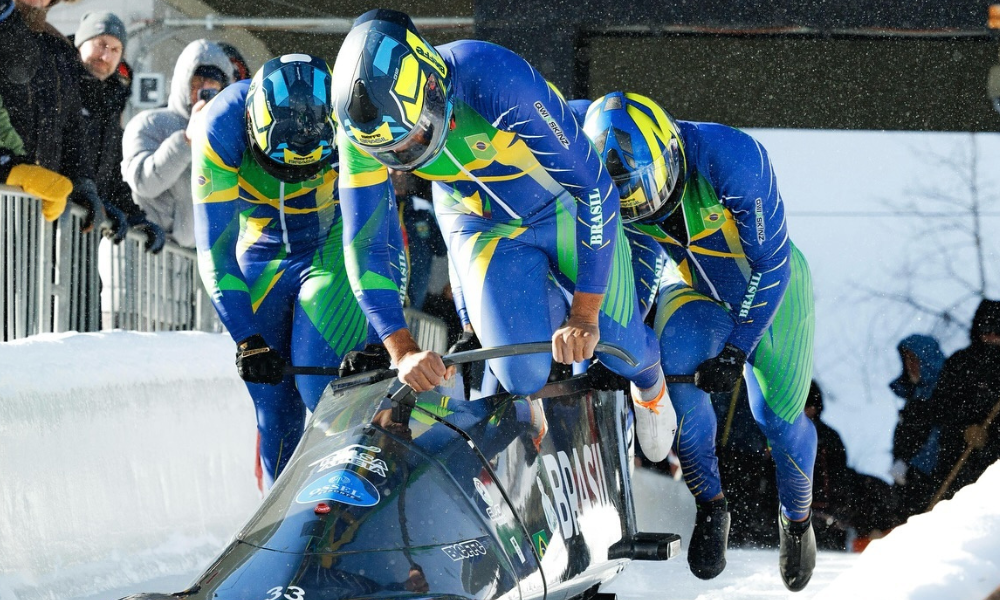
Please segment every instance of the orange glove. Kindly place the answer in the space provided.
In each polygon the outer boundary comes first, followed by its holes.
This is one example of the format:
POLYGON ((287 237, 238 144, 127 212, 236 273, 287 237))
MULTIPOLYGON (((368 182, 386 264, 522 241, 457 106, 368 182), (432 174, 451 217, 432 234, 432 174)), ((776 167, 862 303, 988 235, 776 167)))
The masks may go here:
POLYGON ((27 193, 41 199, 43 216, 48 221, 54 221, 62 214, 66 207, 67 199, 73 188, 71 181, 67 178, 53 171, 37 165, 27 164, 20 164, 12 168, 6 182, 7 185, 20 187, 27 193))

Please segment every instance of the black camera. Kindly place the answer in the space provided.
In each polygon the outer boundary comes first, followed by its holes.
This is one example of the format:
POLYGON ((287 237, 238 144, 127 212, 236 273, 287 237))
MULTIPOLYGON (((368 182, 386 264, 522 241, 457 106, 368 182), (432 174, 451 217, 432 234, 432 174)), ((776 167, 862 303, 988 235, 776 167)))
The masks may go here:
POLYGON ((198 98, 207 102, 216 96, 220 91, 212 88, 204 88, 199 90, 198 94, 198 98))

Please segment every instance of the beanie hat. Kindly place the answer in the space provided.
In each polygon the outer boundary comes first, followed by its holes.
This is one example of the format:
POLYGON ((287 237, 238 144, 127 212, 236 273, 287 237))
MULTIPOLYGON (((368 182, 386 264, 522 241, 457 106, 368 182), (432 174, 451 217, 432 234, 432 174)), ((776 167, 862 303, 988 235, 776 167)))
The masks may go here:
POLYGON ((75 44, 78 48, 88 40, 101 35, 110 35, 118 39, 124 46, 127 36, 125 26, 119 17, 109 11, 98 11, 85 14, 81 20, 75 35, 75 44))

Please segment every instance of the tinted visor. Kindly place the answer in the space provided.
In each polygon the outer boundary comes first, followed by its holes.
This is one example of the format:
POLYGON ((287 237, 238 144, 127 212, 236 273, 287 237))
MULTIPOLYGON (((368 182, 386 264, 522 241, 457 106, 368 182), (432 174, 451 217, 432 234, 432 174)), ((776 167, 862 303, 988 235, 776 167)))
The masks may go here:
POLYGON ((673 211, 679 203, 682 195, 675 192, 681 175, 680 170, 681 161, 676 140, 671 141, 664 153, 649 164, 623 173, 612 174, 612 179, 620 194, 620 210, 623 222, 630 223, 653 216, 664 217, 673 211))
POLYGON ((428 164, 437 157, 443 147, 447 132, 451 109, 444 92, 436 77, 432 75, 428 77, 424 90, 424 103, 417 122, 407 135, 401 141, 388 147, 376 149, 365 148, 375 159, 390 168, 403 171, 411 171, 428 164))
MULTIPOLYGON (((330 107, 315 97, 303 82, 299 81, 292 85, 286 106, 276 106, 272 108, 274 121, 270 135, 270 140, 277 155, 285 147, 300 155, 309 155, 321 148, 320 159, 325 158, 332 149, 335 135, 330 114, 330 107)), ((284 162, 280 156, 275 156, 279 162, 284 162)))

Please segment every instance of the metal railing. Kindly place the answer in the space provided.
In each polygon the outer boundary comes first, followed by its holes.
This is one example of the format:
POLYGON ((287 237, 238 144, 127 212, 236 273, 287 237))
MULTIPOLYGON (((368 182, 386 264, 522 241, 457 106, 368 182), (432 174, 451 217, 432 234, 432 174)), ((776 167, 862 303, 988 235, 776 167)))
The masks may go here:
POLYGON ((0 186, 0 317, 3 323, 3 342, 41 333, 75 331, 86 332, 117 328, 142 331, 186 330, 221 331, 221 325, 198 278, 196 253, 168 241, 162 253, 155 255, 145 252, 143 235, 131 231, 117 247, 95 230, 84 234, 78 231, 86 211, 72 204, 53 224, 44 221, 39 200, 16 188, 0 186))
MULTIPOLYGON (((73 204, 52 224, 43 219, 40 200, 16 188, 0 185, 0 319, 3 325, 3 342, 42 333, 74 331, 86 332, 119 328, 138 331, 161 331, 184 330, 222 331, 222 326, 199 277, 196 252, 169 241, 158 255, 144 251, 145 236, 131 231, 122 243, 115 245, 95 231, 83 234, 78 230, 86 212, 73 204)), ((415 339, 421 347, 443 353, 447 347, 447 327, 443 321, 416 310, 405 309, 405 317, 415 339)))

